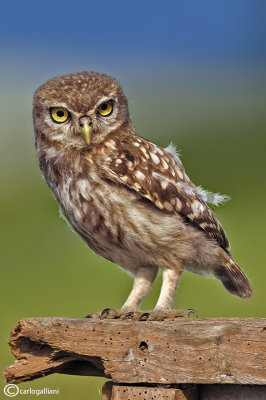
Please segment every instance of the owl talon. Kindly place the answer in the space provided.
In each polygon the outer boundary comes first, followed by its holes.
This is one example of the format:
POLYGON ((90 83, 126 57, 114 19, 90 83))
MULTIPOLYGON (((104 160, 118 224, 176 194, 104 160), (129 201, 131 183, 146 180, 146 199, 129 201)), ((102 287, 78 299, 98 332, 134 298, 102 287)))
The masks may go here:
POLYGON ((113 309, 109 308, 105 308, 100 314, 100 319, 103 319, 112 318, 111 315, 113 311, 116 311, 113 309))
POLYGON ((140 321, 144 321, 148 320, 151 315, 151 313, 147 312, 146 312, 142 313, 142 314, 139 318, 138 320, 140 321))
POLYGON ((123 315, 122 320, 131 319, 133 318, 131 317, 133 317, 135 313, 133 312, 127 312, 127 313, 123 315))
POLYGON ((190 314, 194 314, 195 316, 195 318, 199 318, 198 315, 198 313, 193 309, 189 309, 187 310, 189 314, 188 313, 188 317, 190 317, 190 314))

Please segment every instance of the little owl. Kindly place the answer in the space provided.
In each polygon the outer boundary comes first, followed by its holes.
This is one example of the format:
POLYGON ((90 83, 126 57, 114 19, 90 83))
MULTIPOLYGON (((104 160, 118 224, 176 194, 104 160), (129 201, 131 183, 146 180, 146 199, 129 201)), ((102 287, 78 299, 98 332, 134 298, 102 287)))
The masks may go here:
POLYGON ((120 311, 107 309, 102 313, 102 317, 122 317, 136 315, 138 307, 150 289, 159 269, 162 268, 162 287, 155 309, 148 317, 176 316, 185 314, 171 308, 179 281, 184 269, 200 274, 209 274, 218 279, 231 294, 244 298, 250 297, 253 291, 247 278, 229 253, 229 242, 221 225, 206 202, 215 204, 226 199, 222 196, 211 194, 194 185, 186 174, 183 166, 173 146, 164 149, 137 135, 130 119, 127 99, 119 83, 113 78, 104 74, 86 71, 57 77, 48 81, 39 87, 35 93, 33 111, 36 148, 42 173, 60 207, 62 213, 68 222, 94 252, 119 265, 135 276, 131 293, 120 311))

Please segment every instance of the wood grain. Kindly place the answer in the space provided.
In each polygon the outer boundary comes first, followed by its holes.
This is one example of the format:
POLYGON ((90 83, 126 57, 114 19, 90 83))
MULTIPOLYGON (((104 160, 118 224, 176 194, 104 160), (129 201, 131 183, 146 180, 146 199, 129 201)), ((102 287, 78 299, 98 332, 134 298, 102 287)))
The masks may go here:
POLYGON ((138 400, 158 400, 198 400, 198 388, 194 387, 189 390, 184 390, 176 388, 153 387, 141 386, 131 386, 113 385, 112 390, 112 395, 110 400, 127 400, 131 399, 138 400))
POLYGON ((17 361, 5 371, 7 381, 15 383, 33 379, 56 372, 72 374, 102 376, 110 378, 115 382, 131 384, 145 383, 149 384, 212 383, 228 383, 262 385, 266 385, 266 319, 245 318, 233 319, 196 319, 182 318, 174 320, 134 322, 130 321, 59 318, 28 318, 20 321, 12 331, 9 342, 17 361))

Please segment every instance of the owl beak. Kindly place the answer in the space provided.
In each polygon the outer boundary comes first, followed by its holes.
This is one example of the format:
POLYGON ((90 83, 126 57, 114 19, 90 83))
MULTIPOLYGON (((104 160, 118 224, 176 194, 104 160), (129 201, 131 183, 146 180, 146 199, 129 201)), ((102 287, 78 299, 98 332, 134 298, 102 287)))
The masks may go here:
POLYGON ((92 133, 93 129, 91 119, 88 117, 84 117, 79 120, 79 133, 83 135, 88 145, 90 145, 92 133))

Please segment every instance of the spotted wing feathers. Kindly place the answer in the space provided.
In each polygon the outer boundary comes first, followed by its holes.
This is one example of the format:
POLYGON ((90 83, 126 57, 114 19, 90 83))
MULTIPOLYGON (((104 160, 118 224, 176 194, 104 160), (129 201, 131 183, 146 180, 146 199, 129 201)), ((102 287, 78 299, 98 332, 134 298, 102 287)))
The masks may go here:
POLYGON ((160 209, 169 212, 179 212, 188 221, 198 228, 203 230, 211 238, 217 241, 220 246, 227 251, 229 250, 229 244, 225 234, 219 222, 213 212, 207 205, 195 187, 185 173, 184 169, 179 159, 176 155, 155 145, 144 139, 136 136, 133 140, 123 139, 117 143, 117 147, 112 156, 107 163, 112 176, 117 181, 123 182, 128 188, 133 189, 143 197, 148 199, 160 209))

